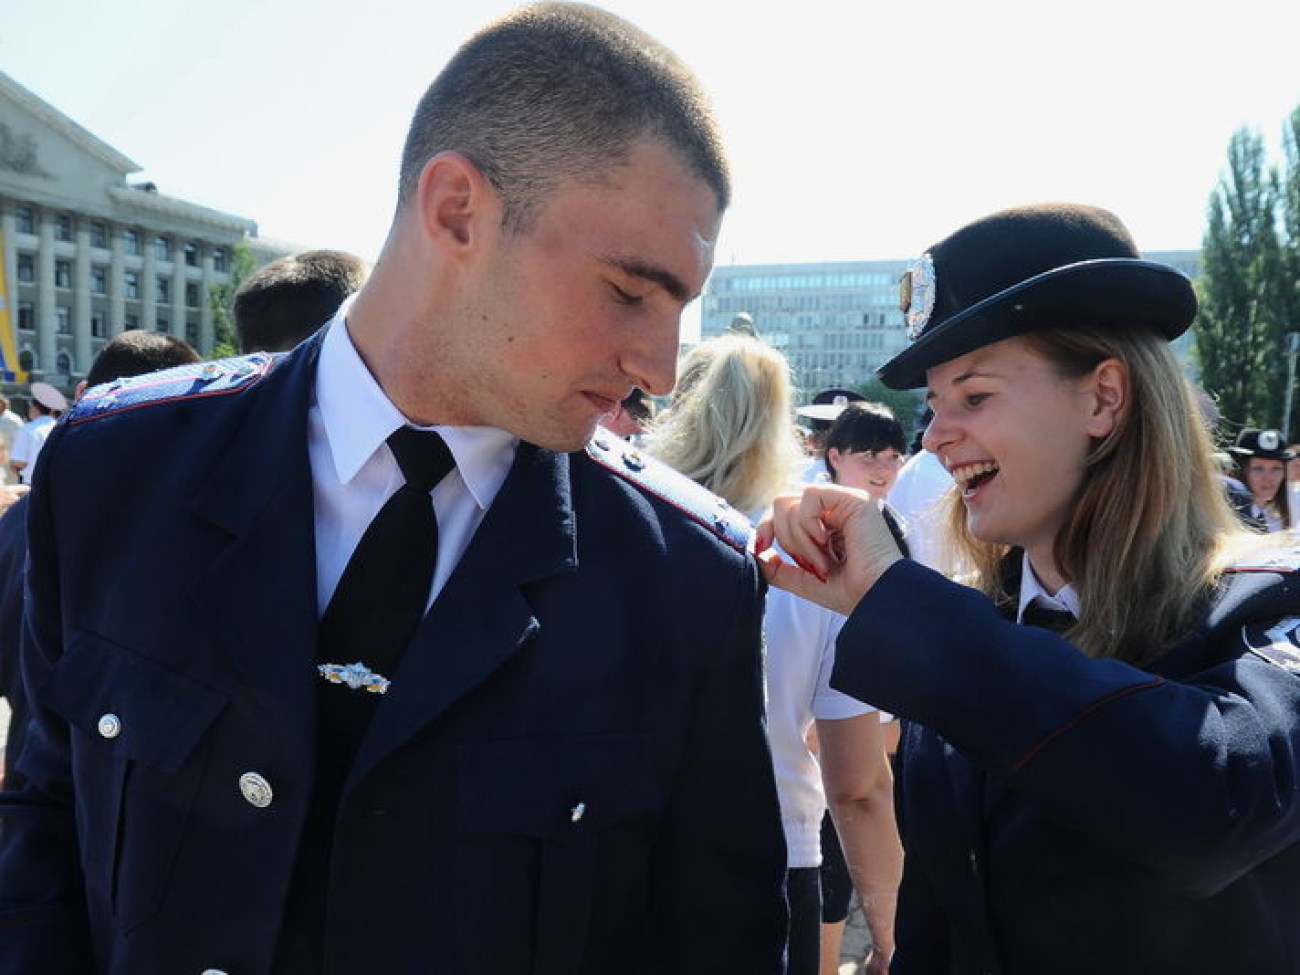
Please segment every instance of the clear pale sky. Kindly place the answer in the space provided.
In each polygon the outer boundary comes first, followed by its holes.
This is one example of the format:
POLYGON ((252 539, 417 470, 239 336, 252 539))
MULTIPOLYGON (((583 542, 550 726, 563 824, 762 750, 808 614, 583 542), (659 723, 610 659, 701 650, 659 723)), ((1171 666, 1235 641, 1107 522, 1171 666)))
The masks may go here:
MULTIPOLYGON (((735 200, 717 251, 718 264, 907 258, 968 220, 1003 206, 1052 198, 1106 205, 1122 215, 1144 250, 1199 247, 1207 200, 1223 169, 1228 138, 1241 125, 1257 129, 1276 150, 1284 119, 1300 102, 1300 4, 1297 0, 1032 2, 895 3, 812 0, 781 4, 708 0, 611 0, 606 4, 673 46, 700 74, 715 100, 734 164, 735 200)), ((163 192, 256 219, 262 234, 306 246, 343 248, 374 259, 390 218, 399 149, 413 104, 456 46, 475 29, 514 6, 493 0, 255 0, 239 4, 166 0, 0 0, 0 69, 140 164, 163 192)))

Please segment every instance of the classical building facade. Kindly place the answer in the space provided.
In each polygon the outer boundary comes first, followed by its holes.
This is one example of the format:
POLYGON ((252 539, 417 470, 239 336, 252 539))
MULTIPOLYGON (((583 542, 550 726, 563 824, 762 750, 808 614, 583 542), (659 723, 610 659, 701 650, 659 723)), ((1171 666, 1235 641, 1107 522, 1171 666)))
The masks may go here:
MULTIPOLYGON (((702 296, 701 338, 708 338, 725 332, 738 315, 748 315, 758 335, 787 356, 805 400, 821 389, 857 386, 873 378, 876 368, 902 350, 908 343, 899 302, 898 281, 910 264, 910 259, 857 262, 716 266, 702 296)), ((1200 272, 1199 251, 1148 252, 1144 257, 1174 266, 1194 280, 1200 272)), ((1191 332, 1175 344, 1190 369, 1191 332)))
POLYGON ((261 263, 287 251, 258 240, 255 222, 162 194, 152 183, 128 184, 127 177, 142 167, 0 72, 0 300, 0 347, 5 383, 39 377, 70 391, 107 340, 125 329, 137 328, 174 334, 208 356, 214 347, 214 322, 209 295, 216 286, 230 282, 235 245, 246 243, 261 263))

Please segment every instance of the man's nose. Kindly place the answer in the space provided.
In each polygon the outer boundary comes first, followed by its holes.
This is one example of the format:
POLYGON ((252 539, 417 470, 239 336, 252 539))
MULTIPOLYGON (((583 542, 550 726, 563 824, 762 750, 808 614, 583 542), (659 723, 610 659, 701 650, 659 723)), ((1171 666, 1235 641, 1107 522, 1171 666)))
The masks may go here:
POLYGON ((639 340, 626 350, 622 358, 621 367, 632 383, 648 394, 657 396, 669 394, 675 385, 680 338, 680 314, 675 314, 646 329, 639 340))

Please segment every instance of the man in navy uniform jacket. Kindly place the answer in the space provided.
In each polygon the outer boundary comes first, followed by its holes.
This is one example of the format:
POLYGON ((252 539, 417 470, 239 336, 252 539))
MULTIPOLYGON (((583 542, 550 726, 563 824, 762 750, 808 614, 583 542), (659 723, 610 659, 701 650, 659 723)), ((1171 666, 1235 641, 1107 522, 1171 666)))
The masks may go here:
POLYGON ((87 394, 50 438, 32 498, 25 671, 34 714, 20 766, 27 785, 0 803, 0 974, 297 973, 777 973, 782 965, 784 851, 763 725, 760 662, 761 583, 738 515, 595 428, 597 421, 635 386, 659 395, 673 387, 680 311, 703 287, 729 189, 724 160, 696 83, 670 53, 626 23, 588 7, 565 4, 527 8, 471 39, 423 96, 407 139, 395 222, 369 282, 324 330, 286 357, 257 355, 100 387, 87 394), (437 431, 456 465, 432 490, 438 554, 423 618, 395 664, 381 668, 366 641, 333 653, 317 628, 370 521, 406 480, 389 444, 411 427, 437 431), (369 719, 351 730, 328 716, 359 701, 369 719))

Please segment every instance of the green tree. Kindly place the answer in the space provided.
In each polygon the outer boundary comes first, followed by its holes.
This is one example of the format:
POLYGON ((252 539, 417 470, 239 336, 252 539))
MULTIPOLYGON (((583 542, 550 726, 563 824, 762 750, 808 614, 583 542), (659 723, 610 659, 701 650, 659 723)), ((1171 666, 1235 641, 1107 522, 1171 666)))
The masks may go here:
POLYGON ((233 246, 229 280, 210 289, 209 298, 214 327, 214 346, 211 357, 217 359, 238 355, 240 351, 234 324, 234 297, 241 284, 257 268, 257 259, 248 245, 241 241, 233 246))
MULTIPOLYGON (((1279 301, 1284 332, 1300 332, 1300 107, 1296 107, 1284 126, 1282 143, 1286 168, 1280 180, 1283 241, 1281 256, 1281 278, 1279 282, 1279 301)), ((1300 393, 1292 397, 1291 411, 1286 428, 1292 433, 1292 440, 1300 426, 1300 393)))
POLYGON ((1288 315, 1285 294, 1295 283, 1287 278, 1287 265, 1296 258, 1283 221, 1284 188, 1293 182, 1293 172, 1284 181, 1275 167, 1268 166, 1262 137, 1246 129, 1235 132, 1228 148, 1228 168, 1209 200, 1208 225, 1202 248, 1202 273, 1198 286, 1200 311, 1194 328, 1203 385, 1217 400, 1225 422, 1224 434, 1229 437, 1242 426, 1281 427, 1287 362, 1283 350, 1288 315))

